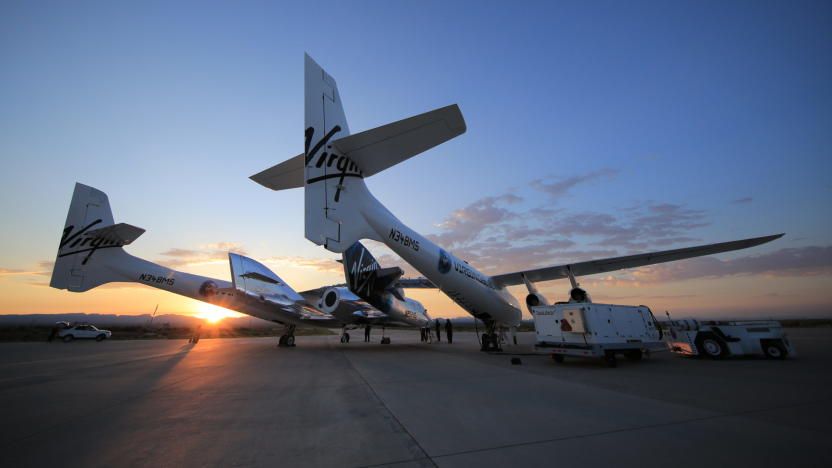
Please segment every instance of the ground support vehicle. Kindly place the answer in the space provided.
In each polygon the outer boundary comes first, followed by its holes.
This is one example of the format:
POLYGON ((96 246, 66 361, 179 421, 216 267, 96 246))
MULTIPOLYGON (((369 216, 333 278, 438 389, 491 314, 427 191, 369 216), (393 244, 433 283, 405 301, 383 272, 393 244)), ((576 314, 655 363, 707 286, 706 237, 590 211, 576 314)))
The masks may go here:
POLYGON ((649 308, 645 306, 630 306, 584 302, 570 302, 546 306, 538 306, 530 308, 534 320, 537 340, 536 348, 551 350, 553 359, 557 362, 563 362, 565 356, 600 357, 611 367, 615 367, 617 363, 616 355, 623 355, 630 360, 640 360, 645 353, 667 349, 662 339, 662 331, 649 308))
POLYGON ((787 356, 795 354, 780 323, 776 321, 701 321, 694 319, 683 319, 667 322, 667 344, 671 351, 677 354, 707 357, 713 359, 719 359, 728 356, 762 355, 770 359, 783 359, 787 356))
POLYGON ((73 326, 67 325, 61 326, 56 335, 65 342, 69 342, 75 339, 94 339, 97 341, 102 341, 112 336, 112 332, 108 330, 101 330, 92 325, 86 324, 77 324, 73 326))

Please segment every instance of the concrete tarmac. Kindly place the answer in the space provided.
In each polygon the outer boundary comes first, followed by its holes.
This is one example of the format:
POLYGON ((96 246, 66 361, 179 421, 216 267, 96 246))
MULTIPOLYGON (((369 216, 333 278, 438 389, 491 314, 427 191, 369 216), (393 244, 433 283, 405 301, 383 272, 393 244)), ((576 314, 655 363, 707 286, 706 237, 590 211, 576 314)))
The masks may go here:
MULTIPOLYGON (((623 361, 617 369, 606 368, 600 361, 569 358, 561 365, 544 356, 521 355, 522 365, 511 365, 510 356, 479 353, 474 333, 456 333, 454 343, 419 344, 418 331, 393 331, 391 345, 379 345, 380 330, 374 330, 372 343, 362 343, 363 332, 357 329, 350 344, 340 344, 337 336, 297 337, 297 348, 277 348, 275 338, 203 339, 195 346, 179 340, 0 344, 0 391, 2 466, 290 466, 500 466, 664 466, 751 466, 755 467, 832 466, 828 441, 832 433, 832 329, 790 329, 788 334, 799 355, 781 362, 758 359, 699 360, 660 353, 640 362, 623 361)), ((533 333, 520 334, 521 344, 504 350, 521 354, 532 352, 533 333)))

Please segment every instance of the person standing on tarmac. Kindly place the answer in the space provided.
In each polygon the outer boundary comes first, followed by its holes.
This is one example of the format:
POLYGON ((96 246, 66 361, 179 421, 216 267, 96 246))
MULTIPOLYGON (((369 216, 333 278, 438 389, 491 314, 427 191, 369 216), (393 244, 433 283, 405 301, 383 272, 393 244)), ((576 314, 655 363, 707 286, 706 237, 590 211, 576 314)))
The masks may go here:
POLYGON ((437 318, 435 324, 437 338, 437 342, 441 342, 441 331, 440 320, 441 319, 437 318))
POLYGON ((365 342, 370 342, 370 341, 371 326, 369 325, 366 326, 365 327, 365 342))
POLYGON ((453 334, 453 328, 452 323, 450 319, 446 319, 445 326, 445 330, 448 344, 452 344, 453 334))
POLYGON ((195 344, 198 343, 201 334, 202 324, 200 323, 197 327, 193 335, 189 340, 189 343, 195 344))

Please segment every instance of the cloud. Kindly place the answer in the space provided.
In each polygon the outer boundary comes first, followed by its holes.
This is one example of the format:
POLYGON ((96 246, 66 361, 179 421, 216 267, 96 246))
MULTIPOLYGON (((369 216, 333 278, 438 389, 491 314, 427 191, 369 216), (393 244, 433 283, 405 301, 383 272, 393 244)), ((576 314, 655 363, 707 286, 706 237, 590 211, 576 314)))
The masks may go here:
POLYGON ((169 258, 158 261, 159 264, 171 268, 179 268, 187 266, 205 265, 209 264, 224 263, 228 263, 228 252, 233 250, 236 253, 247 255, 241 244, 226 242, 219 242, 206 244, 195 249, 172 248, 159 254, 169 258))
MULTIPOLYGON (((33 269, 16 269, 0 268, 0 279, 21 276, 43 276, 50 277, 52 273, 52 269, 54 265, 54 261, 39 261, 35 263, 37 268, 33 269)), ((35 282, 38 284, 44 284, 41 282, 35 282)))
POLYGON ((0 277, 13 276, 18 276, 33 275, 40 274, 41 272, 33 270, 10 269, 4 268, 0 268, 0 277))
POLYGON ((201 246, 201 248, 206 249, 218 250, 240 252, 238 251, 242 251, 243 247, 241 244, 230 242, 221 242, 217 243, 211 243, 201 246))
MULTIPOLYGON (((493 274, 536 268, 571 262, 667 248, 675 244, 692 243, 700 239, 690 235, 695 229, 709 225, 708 212, 679 204, 650 201, 644 201, 617 208, 611 213, 572 210, 568 208, 551 208, 551 201, 542 201, 536 206, 529 206, 537 198, 525 199, 511 192, 497 196, 487 196, 454 211, 435 227, 440 231, 426 237, 486 273, 493 274)), ((595 184, 613 177, 621 171, 613 169, 603 169, 546 183, 542 179, 532 180, 530 186, 551 196, 561 196, 583 183, 595 184)), ((402 261, 392 254, 385 261, 402 261)))
POLYGON ((732 201, 731 203, 734 204, 739 204, 748 203, 753 201, 753 198, 749 197, 743 197, 745 198, 740 198, 732 201))
POLYGON ((438 226, 443 232, 434 236, 434 241, 441 245, 451 248, 464 245, 477 237, 485 227, 492 226, 516 219, 517 213, 513 212, 503 205, 521 203, 522 198, 508 193, 498 196, 484 197, 463 208, 454 211, 442 222, 438 226))
POLYGON ((309 258, 296 256, 294 257, 271 257, 260 260, 261 263, 268 264, 287 265, 298 268, 313 269, 311 270, 338 273, 343 273, 343 268, 342 264, 333 259, 315 258, 309 258))
POLYGON ((596 184, 604 180, 608 180, 619 173, 620 170, 607 168, 594 171, 586 174, 573 176, 565 178, 561 177, 553 177, 554 182, 545 182, 541 179, 533 180, 530 184, 531 187, 544 193, 552 197, 560 197, 566 195, 566 193, 577 185, 586 182, 596 184))

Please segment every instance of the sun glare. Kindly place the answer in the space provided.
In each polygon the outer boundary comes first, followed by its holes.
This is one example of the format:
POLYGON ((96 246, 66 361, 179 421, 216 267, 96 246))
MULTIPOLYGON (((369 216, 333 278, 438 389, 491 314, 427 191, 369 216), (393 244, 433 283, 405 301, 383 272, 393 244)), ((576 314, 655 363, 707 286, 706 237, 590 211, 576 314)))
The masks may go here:
POLYGON ((237 317, 241 314, 209 303, 200 303, 198 307, 198 313, 194 315, 211 323, 216 323, 225 318, 230 317, 237 317))

